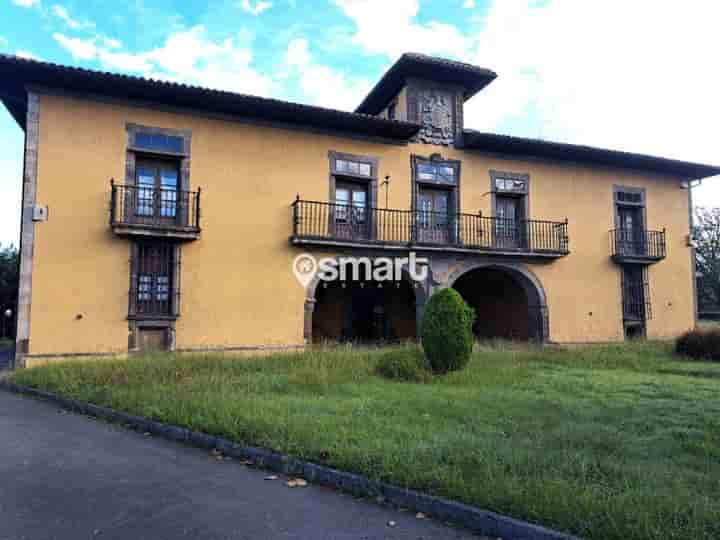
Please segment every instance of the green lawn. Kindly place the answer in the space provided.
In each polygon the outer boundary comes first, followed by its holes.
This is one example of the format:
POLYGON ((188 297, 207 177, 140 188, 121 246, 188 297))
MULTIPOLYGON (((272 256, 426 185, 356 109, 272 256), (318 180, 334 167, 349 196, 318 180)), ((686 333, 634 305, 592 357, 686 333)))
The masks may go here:
POLYGON ((677 361, 665 345, 637 344, 564 350, 539 350, 507 346, 479 350, 466 370, 423 384, 386 381, 373 374, 381 351, 336 349, 244 359, 216 356, 156 356, 126 360, 61 363, 14 373, 14 381, 261 446, 319 462, 321 452, 329 452, 329 465, 476 505, 594 539, 720 539, 720 364, 677 361))

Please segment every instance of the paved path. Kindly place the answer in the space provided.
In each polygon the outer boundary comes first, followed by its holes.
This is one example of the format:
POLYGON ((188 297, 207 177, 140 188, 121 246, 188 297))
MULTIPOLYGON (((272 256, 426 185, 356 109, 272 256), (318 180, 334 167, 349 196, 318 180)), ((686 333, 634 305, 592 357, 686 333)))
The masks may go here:
POLYGON ((371 539, 462 539, 477 538, 466 532, 445 527, 433 521, 417 519, 413 513, 395 511, 320 487, 287 488, 282 480, 264 480, 269 473, 245 467, 233 461, 218 461, 205 451, 150 437, 92 419, 65 412, 50 404, 0 391, 0 539, 105 540, 109 539, 154 540, 185 538, 212 539, 306 539, 318 540, 371 539))

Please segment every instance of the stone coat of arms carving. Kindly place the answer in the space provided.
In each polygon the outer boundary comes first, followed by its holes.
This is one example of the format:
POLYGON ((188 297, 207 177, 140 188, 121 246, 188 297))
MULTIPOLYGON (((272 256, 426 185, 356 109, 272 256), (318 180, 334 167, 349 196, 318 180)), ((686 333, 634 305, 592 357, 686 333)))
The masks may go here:
POLYGON ((418 99, 419 115, 422 126, 423 126, 419 134, 419 140, 425 143, 451 145, 454 140, 453 103, 453 97, 451 93, 439 90, 426 90, 419 93, 418 99))

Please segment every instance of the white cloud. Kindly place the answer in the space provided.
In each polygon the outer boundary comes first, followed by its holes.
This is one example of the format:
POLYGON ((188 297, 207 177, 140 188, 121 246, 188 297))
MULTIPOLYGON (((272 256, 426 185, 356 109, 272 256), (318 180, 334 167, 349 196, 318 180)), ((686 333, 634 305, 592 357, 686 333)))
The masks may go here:
POLYGON ((247 35, 240 31, 235 37, 217 41, 209 39, 203 26, 199 25, 189 29, 179 31, 169 36, 163 45, 154 49, 136 52, 123 51, 121 42, 100 36, 89 38, 76 38, 57 33, 53 34, 54 39, 76 59, 89 61, 97 59, 104 69, 128 71, 157 79, 195 84, 207 87, 266 96, 271 94, 274 84, 271 78, 258 72, 251 66, 253 58, 251 49, 238 45, 247 41, 247 35))
POLYGON ((246 40, 246 35, 240 31, 236 37, 217 42, 207 38, 205 29, 201 24, 190 29, 178 32, 170 36, 162 47, 144 53, 145 58, 152 63, 157 74, 166 77, 176 77, 188 82, 208 87, 268 96, 274 86, 271 78, 258 72, 251 66, 253 58, 251 49, 238 44, 246 40))
POLYGON ((37 5, 38 7, 40 4, 40 0, 12 0, 13 4, 17 5, 18 6, 29 8, 37 5))
POLYGON ((478 37, 475 62, 498 71, 500 78, 471 102, 467 118, 480 127, 491 128, 507 117, 530 108, 538 114, 540 129, 534 135, 692 159, 718 161, 714 134, 720 121, 720 109, 716 104, 716 97, 720 92, 720 72, 707 68, 719 44, 713 27, 720 16, 720 4, 690 1, 681 11, 668 4, 646 1, 629 2, 614 0, 581 3, 573 0, 555 0, 541 5, 529 0, 495 1, 488 14, 485 28, 478 37))
MULTIPOLYGON (((526 126, 522 135, 586 144, 703 162, 720 163, 716 134, 720 119, 717 97, 720 93, 720 72, 711 67, 719 44, 715 22, 720 19, 720 3, 690 0, 680 8, 665 2, 609 0, 585 2, 573 0, 553 0, 540 4, 532 0, 496 0, 491 6, 477 39, 472 62, 498 71, 499 78, 466 105, 466 126, 495 131, 501 125, 526 126)), ((720 178, 698 189, 696 203, 720 205, 720 178)))
POLYGON ((343 110, 353 110, 371 88, 371 83, 365 79, 351 79, 342 73, 331 68, 315 62, 310 52, 307 40, 298 38, 290 41, 284 59, 284 63, 291 73, 297 76, 298 83, 304 95, 315 105, 343 110))
POLYGON ((139 55, 130 53, 116 52, 110 51, 106 49, 98 49, 98 57, 102 66, 106 69, 146 73, 152 70, 152 63, 143 55, 139 55))
POLYGON ((92 22, 87 20, 83 21, 79 21, 71 17, 67 9, 63 6, 57 4, 52 6, 52 13, 57 17, 63 21, 69 28, 74 29, 92 28, 96 25, 92 22))
POLYGON ((88 38, 86 39, 69 37, 59 33, 54 33, 53 38, 76 59, 81 60, 92 60, 96 58, 98 51, 97 47, 95 43, 95 38, 88 38))
POLYGON ((425 24, 421 24, 415 21, 419 8, 418 0, 334 0, 347 16, 353 20, 356 26, 356 32, 352 39, 353 43, 360 46, 370 53, 383 54, 393 59, 405 52, 419 52, 465 58, 472 44, 455 26, 437 21, 431 21, 425 24))
POLYGON ((116 39, 107 37, 105 36, 100 36, 101 39, 104 46, 108 48, 113 49, 121 48, 122 46, 122 42, 116 39))
POLYGON ((250 0, 242 0, 239 5, 245 11, 255 16, 259 15, 263 12, 272 7, 272 2, 263 0, 256 0, 254 6, 250 0))
POLYGON ((19 49, 15 51, 15 55, 21 58, 23 58, 33 60, 40 60, 41 58, 33 53, 23 49, 19 49))
POLYGON ((288 66, 296 67, 301 70, 307 68, 311 60, 308 43, 306 39, 298 38, 290 41, 284 58, 285 62, 288 66))
POLYGON ((463 4, 463 8, 468 9, 473 9, 476 7, 476 3, 475 0, 464 0, 463 4))

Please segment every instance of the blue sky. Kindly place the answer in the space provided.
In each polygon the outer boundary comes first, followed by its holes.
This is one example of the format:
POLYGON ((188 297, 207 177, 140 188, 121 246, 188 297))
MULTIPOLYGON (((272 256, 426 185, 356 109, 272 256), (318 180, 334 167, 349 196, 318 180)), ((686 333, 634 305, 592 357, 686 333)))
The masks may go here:
MULTIPOLYGON (((416 51, 462 60, 495 70, 500 77, 466 105, 466 126, 484 130, 594 145, 710 163, 720 163, 716 131, 720 121, 720 70, 709 69, 720 46, 715 26, 720 17, 720 4, 712 1, 689 0, 681 4, 648 0, 285 0, 229 0, 201 2, 137 0, 120 3, 95 0, 0 0, 0 51, 60 63, 178 81, 348 110, 353 109, 386 69, 403 51, 416 51)), ((22 132, 4 109, 0 113, 0 243, 17 242, 22 164, 22 132)), ((720 207, 720 179, 708 181, 693 193, 697 204, 720 207)))

